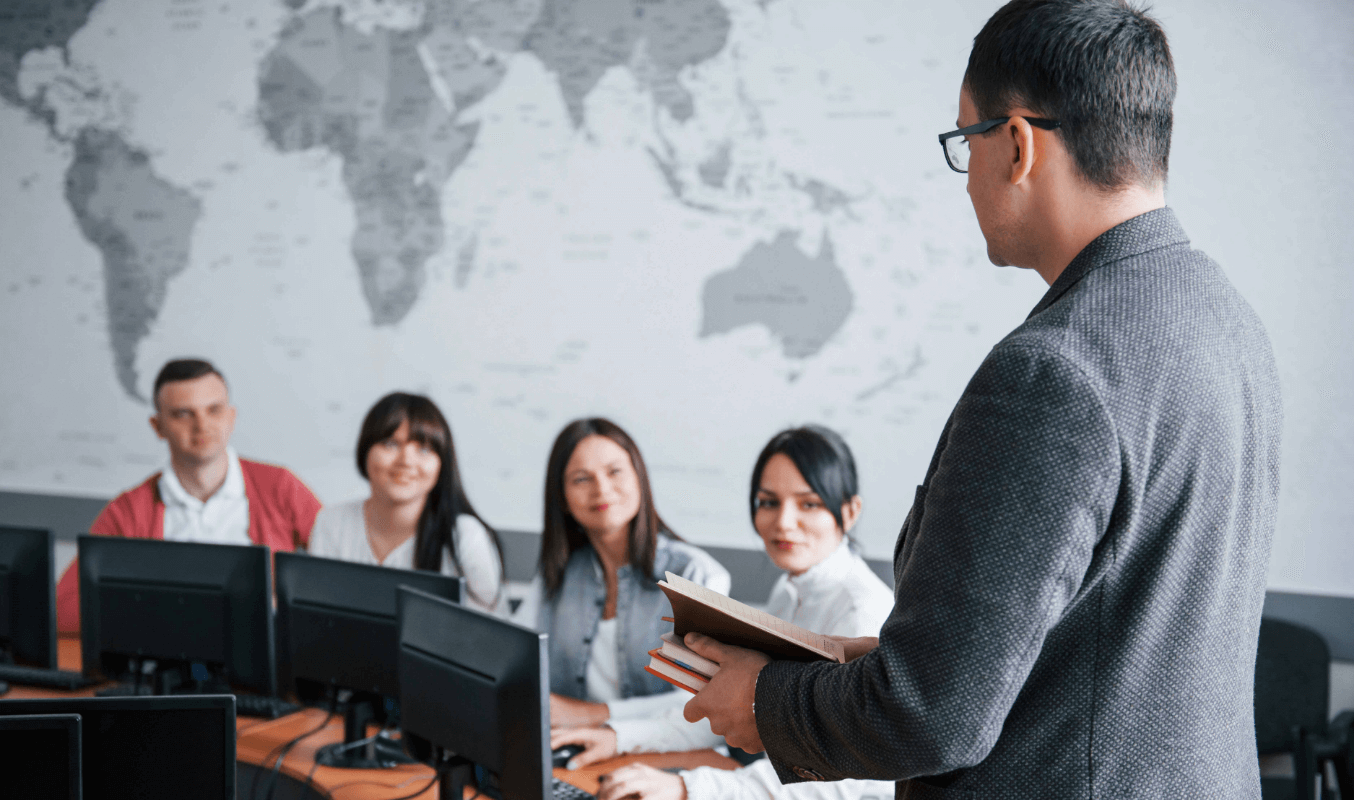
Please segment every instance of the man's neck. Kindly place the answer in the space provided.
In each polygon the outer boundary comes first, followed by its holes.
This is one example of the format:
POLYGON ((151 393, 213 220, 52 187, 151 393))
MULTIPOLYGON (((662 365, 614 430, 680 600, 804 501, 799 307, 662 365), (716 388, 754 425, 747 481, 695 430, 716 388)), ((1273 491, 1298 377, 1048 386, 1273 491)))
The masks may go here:
POLYGON ((1076 186, 1052 193, 1041 217, 1042 223, 1029 239, 1039 243, 1024 266, 1034 269, 1049 285, 1053 284, 1075 257, 1093 241, 1107 231, 1133 218, 1165 206, 1164 187, 1131 186, 1112 193, 1103 193, 1079 182, 1076 186))
POLYGON ((218 457, 205 462, 191 461, 174 457, 171 453, 171 467, 180 485, 190 495, 202 502, 206 502, 225 484, 229 471, 230 460, 228 452, 223 451, 218 457))

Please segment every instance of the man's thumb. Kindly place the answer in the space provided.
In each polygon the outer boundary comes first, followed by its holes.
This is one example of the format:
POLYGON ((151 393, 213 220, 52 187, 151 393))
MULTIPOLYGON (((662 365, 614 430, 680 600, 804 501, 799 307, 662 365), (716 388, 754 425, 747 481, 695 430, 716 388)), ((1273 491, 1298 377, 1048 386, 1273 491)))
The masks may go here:
POLYGON ((717 663, 722 663, 725 655, 723 645, 718 641, 700 633, 691 632, 684 637, 684 644, 695 653, 717 663))

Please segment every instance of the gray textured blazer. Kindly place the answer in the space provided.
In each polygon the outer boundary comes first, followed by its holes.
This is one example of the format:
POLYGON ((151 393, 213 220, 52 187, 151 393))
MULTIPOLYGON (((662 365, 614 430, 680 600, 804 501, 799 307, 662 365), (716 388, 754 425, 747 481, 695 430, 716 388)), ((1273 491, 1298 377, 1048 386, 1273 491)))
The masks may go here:
POLYGON ((1252 701, 1254 660, 1278 492, 1281 404, 1272 348, 1256 315, 1207 256, 1192 250, 1172 211, 1161 208, 1103 233, 1075 258, 1024 322, 992 350, 966 388, 947 423, 895 549, 895 605, 874 652, 848 665, 772 663, 759 676, 755 708, 759 734, 782 780, 865 778, 897 780, 897 797, 922 800, 960 798, 1259 798, 1252 701))

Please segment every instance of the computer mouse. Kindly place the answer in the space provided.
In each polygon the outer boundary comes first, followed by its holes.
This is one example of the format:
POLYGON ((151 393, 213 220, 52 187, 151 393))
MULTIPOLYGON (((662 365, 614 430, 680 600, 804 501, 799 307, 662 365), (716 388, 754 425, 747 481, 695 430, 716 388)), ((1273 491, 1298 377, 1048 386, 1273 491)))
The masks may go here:
POLYGON ((552 750, 552 765, 557 768, 567 768, 568 763, 576 756, 585 749, 582 745, 570 744, 552 750))

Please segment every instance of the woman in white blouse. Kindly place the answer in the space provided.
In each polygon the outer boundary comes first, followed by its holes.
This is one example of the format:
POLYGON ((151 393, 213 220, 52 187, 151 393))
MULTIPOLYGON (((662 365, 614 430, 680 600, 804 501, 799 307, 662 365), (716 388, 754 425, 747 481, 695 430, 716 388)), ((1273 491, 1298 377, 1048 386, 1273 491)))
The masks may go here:
MULTIPOLYGON (((854 460, 848 447, 837 433, 822 427, 808 426, 780 432, 765 446, 754 467, 750 489, 750 515, 770 560, 785 572, 773 588, 766 608, 771 614, 813 631, 848 637, 875 636, 893 607, 893 594, 852 547, 848 534, 859 518, 862 507, 854 460)), ((765 800, 769 798, 803 800, 856 800, 869 797, 893 797, 894 785, 890 782, 851 780, 782 786, 768 760, 762 759, 734 772, 705 767, 673 774, 642 765, 625 766, 605 778, 598 800, 619 800, 629 795, 656 800, 765 800)), ((702 730, 685 722, 678 707, 658 720, 644 721, 642 735, 625 729, 626 722, 577 732, 555 732, 551 745, 580 744, 588 748, 574 760, 576 767, 614 756, 619 749, 631 752, 665 751, 712 746, 722 741, 706 728, 704 741, 691 732, 702 730), (639 746, 624 746, 640 737, 639 746)))
POLYGON ((316 518, 308 548, 311 555, 397 568, 427 570, 462 578, 462 603, 504 615, 502 549, 495 533, 475 512, 465 494, 459 474, 450 427, 434 403, 428 397, 397 392, 381 398, 366 415, 359 436, 356 455, 358 471, 371 484, 370 498, 322 508, 316 518))

